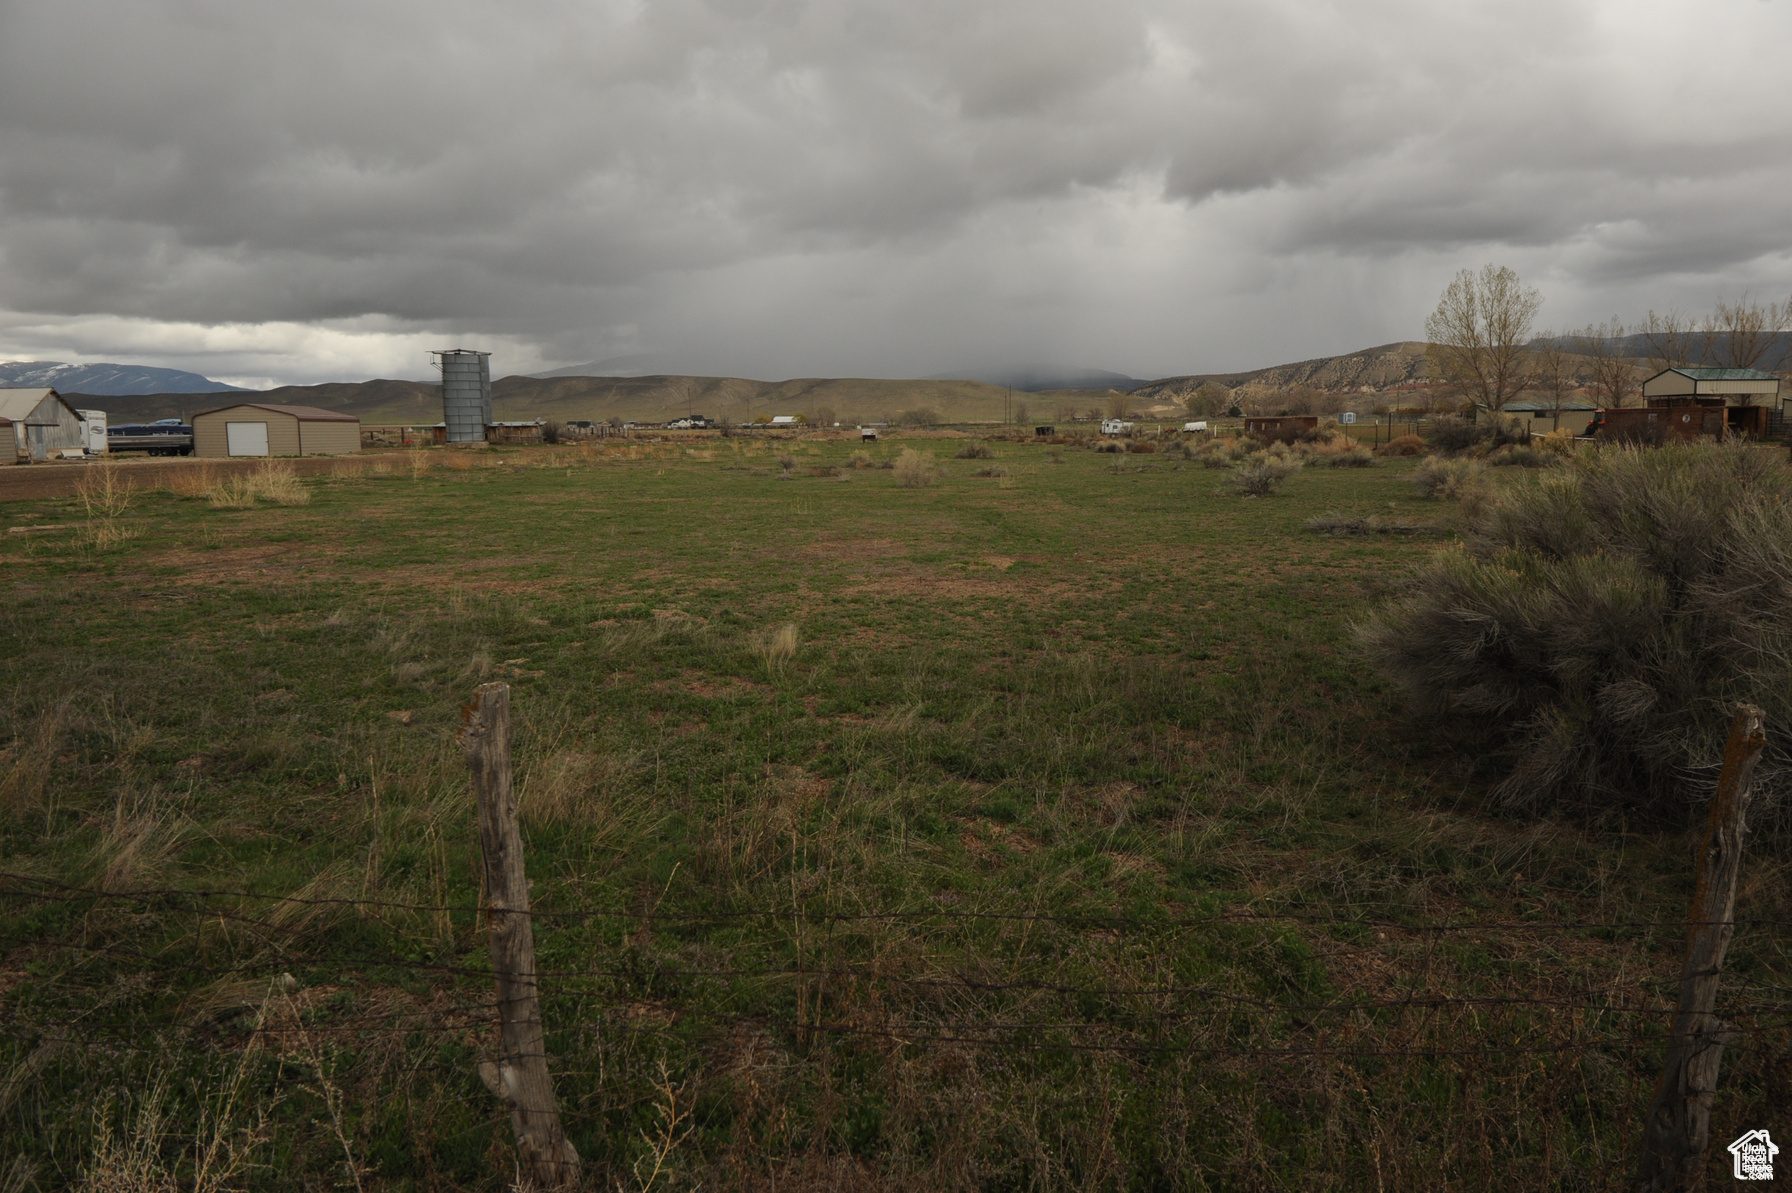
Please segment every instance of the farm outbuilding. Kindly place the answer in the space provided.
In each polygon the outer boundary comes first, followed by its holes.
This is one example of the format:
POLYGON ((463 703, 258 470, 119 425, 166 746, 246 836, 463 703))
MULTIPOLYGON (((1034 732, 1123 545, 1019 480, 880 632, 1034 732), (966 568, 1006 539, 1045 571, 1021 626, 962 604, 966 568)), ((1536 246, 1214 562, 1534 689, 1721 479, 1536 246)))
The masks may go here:
POLYGON ((241 403, 194 414, 192 421, 195 455, 203 457, 251 457, 352 454, 361 448, 360 423, 356 416, 312 407, 274 404, 241 403))
POLYGON ((1269 442, 1278 441, 1292 443, 1308 432, 1317 430, 1319 420, 1317 416, 1305 415, 1300 416, 1249 417, 1245 419, 1244 434, 1269 442))
POLYGON ((52 388, 8 388, 0 390, 0 460, 23 463, 49 459, 64 451, 78 452, 83 449, 83 420, 81 414, 52 388), (6 454, 8 440, 12 449, 10 461, 6 454))
POLYGON ((1646 380, 1642 386, 1645 400, 1676 397, 1720 398, 1724 405, 1756 405, 1778 407, 1780 403, 1780 379, 1774 374, 1753 369, 1731 368, 1677 367, 1664 370, 1646 380))
POLYGON ((1573 400, 1556 403, 1545 401, 1523 400, 1506 403, 1499 413, 1523 421, 1532 435, 1544 434, 1559 428, 1566 428, 1578 437, 1587 435, 1597 408, 1590 404, 1573 400))

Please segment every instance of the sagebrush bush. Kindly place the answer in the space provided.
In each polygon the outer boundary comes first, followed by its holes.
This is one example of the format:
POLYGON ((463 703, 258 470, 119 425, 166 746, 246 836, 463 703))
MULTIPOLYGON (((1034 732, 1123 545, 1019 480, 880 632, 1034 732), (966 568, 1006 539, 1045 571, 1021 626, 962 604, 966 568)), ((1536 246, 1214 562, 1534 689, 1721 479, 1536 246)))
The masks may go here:
POLYGON ((1119 440, 1103 439, 1096 442, 1093 450, 1099 453, 1122 453, 1125 447, 1119 440))
POLYGON ((1477 460, 1431 457, 1426 459, 1410 478, 1425 497, 1440 500, 1460 500, 1484 484, 1485 465, 1477 460))
POLYGON ((1410 434, 1394 438, 1377 449, 1378 453, 1385 456, 1401 457, 1423 455, 1426 449, 1425 441, 1419 436, 1410 434))
POLYGON ((1301 469, 1301 462, 1296 458, 1278 458, 1266 453, 1248 457, 1236 464, 1225 480, 1228 487, 1241 496, 1268 496, 1277 491, 1288 477, 1301 469))
POLYGON ((1357 447, 1353 449, 1322 457, 1332 467, 1372 467, 1375 463, 1374 454, 1367 448, 1357 447))
POLYGON ((1151 441, 1135 440, 1126 443, 1126 451, 1131 454, 1156 454, 1159 450, 1157 444, 1151 441))
POLYGON ((939 472, 937 463, 932 456, 921 453, 911 448, 905 448, 893 464, 896 478, 902 487, 913 488, 932 486, 937 480, 939 472))
POLYGON ((1456 415, 1441 415, 1433 420, 1430 438, 1433 445, 1440 450, 1453 453, 1469 450, 1489 438, 1489 428, 1456 415))
POLYGON ((987 445, 982 443, 973 442, 965 444, 956 454, 956 458, 963 459, 989 459, 993 457, 993 452, 987 445))
MULTIPOLYGON (((1451 726, 1503 760, 1506 775, 1491 792, 1497 803, 1529 811, 1559 808, 1593 816, 1618 813, 1670 818, 1710 792, 1734 701, 1760 704, 1772 725, 1792 725, 1792 473, 1775 457, 1745 448, 1703 443, 1588 453, 1490 500, 1469 521, 1464 545, 1439 551, 1358 633, 1370 657, 1406 688, 1428 721, 1451 726)), ((1792 737, 1774 733, 1755 773, 1765 806, 1782 808, 1792 769, 1792 737)))
POLYGON ((1506 447, 1492 455, 1489 462, 1496 466, 1513 466, 1531 468, 1553 467, 1561 461, 1561 456, 1556 453, 1529 446, 1516 445, 1506 447))

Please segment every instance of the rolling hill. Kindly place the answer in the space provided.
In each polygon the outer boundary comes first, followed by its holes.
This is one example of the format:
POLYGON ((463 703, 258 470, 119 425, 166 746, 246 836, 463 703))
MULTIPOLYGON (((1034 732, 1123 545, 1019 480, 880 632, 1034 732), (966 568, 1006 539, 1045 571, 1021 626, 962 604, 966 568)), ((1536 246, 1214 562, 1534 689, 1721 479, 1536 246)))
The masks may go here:
MULTIPOLYGON (((730 377, 545 375, 504 377, 493 384, 494 412, 499 419, 610 420, 663 421, 693 412, 745 423, 760 415, 810 415, 828 409, 843 423, 892 421, 904 411, 930 409, 947 421, 996 421, 1017 416, 1023 403, 1032 422, 1056 421, 1067 408, 1082 412, 1102 409, 1114 392, 1129 389, 1132 410, 1173 418, 1185 396, 1210 381, 1230 389, 1277 390, 1305 386, 1334 393, 1380 392, 1429 381, 1424 343, 1408 341, 1254 370, 1183 375, 1142 382, 1108 373, 1115 386, 1025 391, 984 380, 934 379, 803 378, 772 382, 730 377)), ((240 395, 240 400, 309 405, 352 413, 368 424, 432 424, 441 420, 440 389, 433 382, 383 379, 364 382, 285 387, 240 395)), ((79 405, 106 410, 116 422, 182 416, 229 402, 236 394, 175 392, 138 395, 68 394, 79 405)), ((1582 384, 1590 376, 1589 361, 1577 357, 1574 371, 1582 384)))

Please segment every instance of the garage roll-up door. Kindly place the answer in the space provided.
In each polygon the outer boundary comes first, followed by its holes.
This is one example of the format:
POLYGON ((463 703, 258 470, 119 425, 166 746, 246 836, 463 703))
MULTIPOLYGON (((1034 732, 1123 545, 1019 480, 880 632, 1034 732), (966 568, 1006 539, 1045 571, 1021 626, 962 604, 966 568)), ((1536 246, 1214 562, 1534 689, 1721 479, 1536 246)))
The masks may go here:
POLYGON ((240 456, 269 456, 267 422, 228 422, 226 426, 228 455, 233 457, 240 456))

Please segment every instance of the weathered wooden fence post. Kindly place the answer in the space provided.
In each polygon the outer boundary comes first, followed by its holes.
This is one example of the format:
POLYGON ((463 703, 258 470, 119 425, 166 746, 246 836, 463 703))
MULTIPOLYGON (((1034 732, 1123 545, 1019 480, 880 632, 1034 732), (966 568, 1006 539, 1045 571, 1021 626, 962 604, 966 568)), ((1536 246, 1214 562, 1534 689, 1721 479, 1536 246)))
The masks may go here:
POLYGON ((538 1186, 556 1189, 576 1187, 580 1180, 580 1160, 563 1130, 548 1068, 538 994, 529 893, 510 764, 508 684, 491 682, 476 689, 473 703, 463 710, 462 745, 471 768, 487 894, 490 952, 495 973, 501 1033, 501 1055, 497 1063, 481 1062, 480 1075, 487 1087, 510 1108, 517 1145, 526 1174, 538 1186))
POLYGON ((1702 1188, 1709 1141, 1709 1121, 1727 1028, 1713 1015, 1723 961, 1733 933, 1733 917, 1750 777, 1765 742, 1761 709, 1739 705, 1731 726, 1717 788, 1711 803, 1708 836, 1699 860, 1677 1011, 1660 1081, 1645 1121, 1642 1156, 1634 1186, 1638 1193, 1678 1193, 1702 1188))

